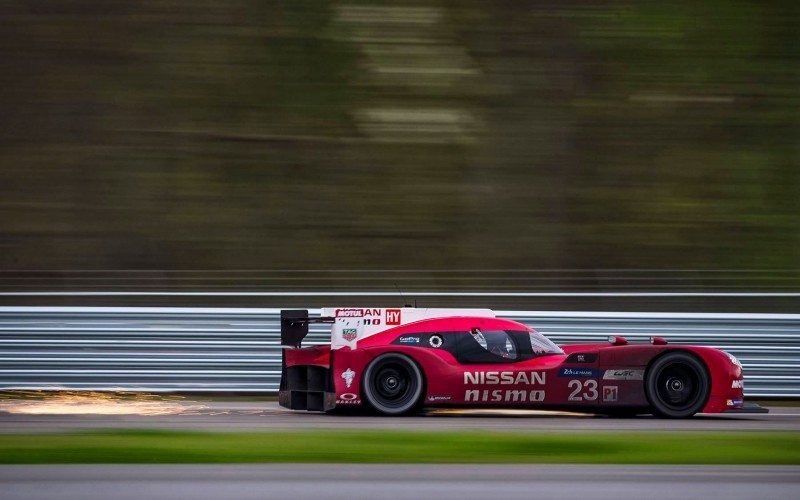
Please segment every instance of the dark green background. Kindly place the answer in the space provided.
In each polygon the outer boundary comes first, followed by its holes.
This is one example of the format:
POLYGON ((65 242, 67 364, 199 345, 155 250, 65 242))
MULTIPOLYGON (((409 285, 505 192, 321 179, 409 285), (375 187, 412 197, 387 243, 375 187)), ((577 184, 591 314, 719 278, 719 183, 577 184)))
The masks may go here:
MULTIPOLYGON (((399 5, 395 2, 159 0, 3 1, 0 16, 0 270, 9 271, 52 269, 605 269, 800 270, 800 7, 797 1, 550 2, 524 1, 419 1, 402 5, 427 8, 353 20, 353 5, 399 5), (362 121, 366 109, 441 110, 467 117, 453 133, 417 126, 389 137, 362 121), (395 52, 394 62, 418 70, 386 76, 374 71, 372 50, 395 52), (404 60, 410 46, 425 57, 404 60), (411 11, 421 20, 400 23, 411 11)), ((769 272, 757 285, 778 289, 798 282, 769 272)))

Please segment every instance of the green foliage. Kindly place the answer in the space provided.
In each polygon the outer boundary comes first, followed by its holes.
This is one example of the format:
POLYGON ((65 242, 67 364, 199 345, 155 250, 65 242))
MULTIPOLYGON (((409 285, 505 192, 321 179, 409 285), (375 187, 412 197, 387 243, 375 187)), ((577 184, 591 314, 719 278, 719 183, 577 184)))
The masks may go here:
POLYGON ((0 37, 0 77, 3 132, 0 137, 0 269, 27 269, 590 268, 755 269, 800 267, 800 155, 798 6, 790 1, 579 2, 560 5, 533 2, 421 1, 410 11, 353 11, 359 7, 396 7, 395 2, 150 0, 146 1, 50 0, 4 4, 0 37))
POLYGON ((120 431, 62 434, 0 435, 0 463, 269 463, 282 462, 315 463, 595 463, 621 464, 737 464, 800 465, 800 437, 795 433, 750 432, 740 433, 593 433, 564 434, 560 433, 452 432, 384 432, 328 430, 308 432, 232 433, 208 433, 165 431, 120 431))

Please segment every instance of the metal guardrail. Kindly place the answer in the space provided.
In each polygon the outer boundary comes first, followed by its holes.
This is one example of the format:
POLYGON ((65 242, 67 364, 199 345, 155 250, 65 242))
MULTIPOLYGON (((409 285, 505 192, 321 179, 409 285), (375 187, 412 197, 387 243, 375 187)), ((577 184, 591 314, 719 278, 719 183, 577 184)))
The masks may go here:
MULTIPOLYGON (((280 375, 279 309, 233 308, 12 307, 0 307, 0 389, 40 389, 158 391, 204 391, 277 392, 280 375)), ((646 341, 653 335, 664 337, 672 344, 699 344, 723 349, 738 357, 744 367, 746 397, 800 398, 800 314, 714 314, 512 311, 497 311, 498 316, 515 320, 535 328, 559 344, 601 342, 610 334, 623 335, 633 343, 646 341)), ((329 342, 329 325, 313 325, 304 344, 323 344, 329 342)))

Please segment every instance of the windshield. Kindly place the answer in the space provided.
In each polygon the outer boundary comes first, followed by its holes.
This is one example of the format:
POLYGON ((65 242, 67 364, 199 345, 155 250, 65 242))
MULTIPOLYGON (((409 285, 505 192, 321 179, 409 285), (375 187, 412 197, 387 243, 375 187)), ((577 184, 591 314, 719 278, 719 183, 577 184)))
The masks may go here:
POLYGON ((539 333, 535 331, 530 331, 529 336, 532 350, 535 355, 556 354, 565 354, 559 347, 539 333))

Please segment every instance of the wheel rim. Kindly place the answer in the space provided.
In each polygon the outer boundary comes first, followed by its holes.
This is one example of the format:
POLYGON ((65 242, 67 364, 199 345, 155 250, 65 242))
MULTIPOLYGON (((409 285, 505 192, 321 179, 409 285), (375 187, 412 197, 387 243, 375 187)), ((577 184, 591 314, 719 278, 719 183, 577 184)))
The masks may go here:
POLYGON ((421 375, 419 371, 410 360, 406 360, 397 356, 387 356, 386 360, 379 359, 365 372, 365 395, 370 404, 376 409, 385 414, 402 414, 414 406, 420 397, 422 388, 421 375))
POLYGON ((385 401, 395 401, 401 399, 408 392, 409 378, 407 372, 403 373, 395 367, 387 367, 380 370, 376 375, 376 391, 385 401))
POLYGON ((700 384, 699 375, 691 368, 685 365, 679 364, 673 364, 663 368, 659 374, 656 381, 657 393, 660 400, 666 405, 674 409, 683 409, 694 405, 697 401, 700 395, 698 388, 700 384))

